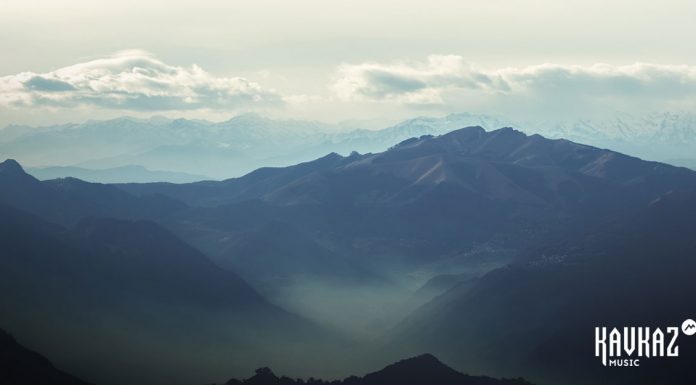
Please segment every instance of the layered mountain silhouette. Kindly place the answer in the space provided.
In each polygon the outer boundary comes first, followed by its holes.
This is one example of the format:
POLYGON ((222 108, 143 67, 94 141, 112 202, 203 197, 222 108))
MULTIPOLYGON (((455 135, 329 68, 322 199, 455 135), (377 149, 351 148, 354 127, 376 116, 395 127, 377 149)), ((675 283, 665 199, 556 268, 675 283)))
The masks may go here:
POLYGON ((13 337, 0 329, 0 380, 3 384, 10 385, 87 385, 89 384, 54 367, 49 360, 37 353, 27 349, 19 344, 13 337))
POLYGON ((379 371, 367 374, 362 377, 351 376, 341 381, 327 381, 311 378, 307 381, 299 380, 294 380, 288 377, 278 377, 268 368, 257 369, 255 375, 243 381, 232 379, 226 382, 225 385, 281 385, 304 384, 361 385, 500 385, 532 385, 523 379, 498 379, 482 376, 472 376, 458 372, 444 364, 430 354, 424 354, 415 357, 399 361, 386 367, 379 371))
MULTIPOLYGON (((458 273, 473 269, 484 270, 509 263, 519 250, 546 239, 559 238, 640 207, 672 189, 696 187, 696 172, 563 140, 550 140, 537 135, 528 136, 510 128, 487 132, 479 127, 468 127, 440 136, 409 139, 382 153, 362 155, 355 153, 347 157, 331 154, 314 161, 284 168, 263 168, 237 179, 187 184, 140 184, 118 185, 125 191, 142 197, 160 194, 187 204, 192 208, 163 223, 174 232, 209 255, 219 264, 240 270, 251 281, 287 278, 289 273, 273 267, 282 266, 286 255, 312 255, 318 244, 322 247, 322 261, 343 260, 363 271, 391 278, 395 263, 407 273, 424 270, 433 274, 458 273), (278 262, 254 265, 246 249, 263 249, 278 262), (279 236, 306 240, 275 245, 271 239, 279 236), (271 223, 283 223, 276 233, 267 231, 271 223), (471 253, 473 246, 486 252, 471 253)), ((324 268, 330 278, 341 275, 324 268)))
MULTIPOLYGON (((316 373, 325 377, 373 366, 376 360, 428 351, 466 371, 504 377, 523 376, 541 384, 655 384, 672 372, 671 384, 693 384, 687 365, 696 349, 684 336, 681 359, 649 361, 635 371, 603 369, 593 354, 594 326, 676 326, 693 315, 694 240, 690 235, 696 227, 696 172, 567 141, 527 135, 510 128, 489 131, 472 126, 438 136, 422 136, 404 141, 381 153, 330 155, 288 167, 259 169, 240 178, 184 184, 155 183, 106 185, 71 178, 38 181, 10 159, 0 164, 0 325, 71 373, 104 385, 123 383, 198 383, 268 364, 287 374, 316 373), (325 329, 334 328, 350 336, 372 332, 348 344, 325 329)), ((416 360, 428 372, 432 358, 416 360)), ((397 365, 410 379, 418 376, 397 365)))
MULTIPOLYGON (((285 205, 308 203, 346 202, 358 205, 407 204, 436 192, 439 185, 452 186, 464 191, 491 199, 528 204, 588 204, 600 194, 630 187, 646 187, 666 183, 686 183, 678 178, 693 179, 693 172, 659 163, 644 161, 614 152, 562 140, 550 140, 537 135, 528 136, 509 127, 489 132, 480 127, 468 127, 435 137, 427 136, 407 140, 382 153, 343 157, 334 153, 315 161, 285 168, 264 168, 237 179, 232 179, 221 182, 205 182, 181 185, 163 184, 148 184, 122 187, 139 194, 156 192, 167 194, 193 205, 216 205, 254 199, 285 205)), ((634 194, 647 195, 654 193, 651 189, 635 189, 634 194)))
POLYGON ((691 234, 696 230, 696 191, 670 191, 637 211, 558 242, 532 249, 519 263, 489 273, 474 283, 460 284, 416 311, 396 329, 394 339, 400 345, 415 349, 432 349, 452 361, 500 374, 515 372, 544 383, 569 383, 651 384, 663 382, 668 376, 670 384, 689 384, 696 380, 691 364, 696 356, 696 342, 683 334, 679 339, 680 358, 642 358, 640 368, 604 368, 594 355, 594 326, 616 327, 637 326, 661 327, 678 326, 696 312, 694 300, 696 265, 696 242, 691 234))
POLYGON ((242 367, 257 359, 300 349, 319 349, 328 334, 313 325, 270 304, 235 274, 214 265, 202 254, 152 222, 109 219, 84 219, 72 230, 48 223, 30 214, 5 206, 0 206, 0 250, 0 306, 3 310, 2 326, 36 346, 64 368, 100 383, 186 383, 228 368, 229 364, 204 358, 209 355, 232 358, 242 367), (124 372, 122 365, 136 362, 148 363, 124 372), (171 368, 184 363, 189 367, 186 374, 171 368), (260 345, 259 340, 276 341, 280 346, 260 345))
MULTIPOLYGON (((89 121, 78 124, 67 124, 48 127, 34 127, 14 126, 1 129, 0 152, 32 166, 75 166, 96 169, 103 169, 134 165, 138 165, 155 170, 164 170, 206 175, 216 178, 240 175, 267 164, 292 164, 326 154, 332 141, 326 135, 341 128, 316 122, 290 121, 278 121, 251 114, 242 114, 226 121, 216 123, 198 120, 155 118, 143 119, 124 117, 102 121, 89 121)), ((169 181, 177 180, 161 173, 158 178, 164 177, 169 181)))
POLYGON ((163 196, 151 196, 135 197, 109 185, 89 183, 73 178, 68 178, 40 181, 25 172, 21 166, 14 160, 10 159, 0 163, 0 202, 34 213, 50 221, 61 224, 72 225, 87 216, 106 216, 127 219, 150 219, 157 218, 184 207, 183 203, 174 201, 163 196))
MULTIPOLYGON (((506 126, 516 127, 528 133, 536 133, 552 138, 561 138, 616 150, 643 158, 666 161, 672 159, 678 164, 687 166, 694 161, 694 137, 696 117, 691 113, 656 112, 637 116, 617 113, 610 117, 574 119, 554 119, 531 121, 512 121, 507 117, 467 113, 451 114, 440 118, 418 117, 384 128, 374 123, 348 122, 337 126, 308 121, 276 120, 252 114, 242 114, 223 122, 155 117, 148 119, 124 117, 101 121, 91 120, 82 123, 37 127, 11 125, 0 129, 0 153, 19 160, 26 166, 34 167, 55 166, 76 166, 91 169, 104 169, 135 165, 154 170, 167 170, 208 176, 219 179, 242 175, 264 166, 284 166, 310 160, 331 152, 346 154, 353 150, 361 152, 380 152, 408 138, 426 135, 440 135, 466 126, 481 126, 488 130, 506 126)), ((138 174, 143 180, 181 183, 183 176, 171 174, 138 174)), ((101 183, 114 181, 109 175, 89 174, 101 183)), ((73 169, 68 176, 79 177, 73 169)))

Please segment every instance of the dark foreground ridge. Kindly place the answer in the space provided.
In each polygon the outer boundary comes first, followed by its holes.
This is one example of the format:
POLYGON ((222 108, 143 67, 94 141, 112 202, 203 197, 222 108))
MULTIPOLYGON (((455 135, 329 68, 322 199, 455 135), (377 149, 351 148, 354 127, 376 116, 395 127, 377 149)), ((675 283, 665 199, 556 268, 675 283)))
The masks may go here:
POLYGON ((268 368, 257 369, 254 376, 242 381, 235 379, 228 380, 225 385, 282 385, 307 384, 356 385, 532 385, 523 379, 496 379, 484 376, 473 376, 461 373, 445 365, 432 355, 424 354, 419 356, 403 360, 388 366, 379 371, 367 374, 363 377, 352 376, 342 380, 327 381, 311 378, 305 381, 300 379, 295 380, 284 376, 279 378, 268 368))
POLYGON ((89 384, 57 369, 50 363, 48 359, 37 353, 27 349, 17 343, 13 337, 0 329, 0 383, 6 385, 89 385, 89 384))

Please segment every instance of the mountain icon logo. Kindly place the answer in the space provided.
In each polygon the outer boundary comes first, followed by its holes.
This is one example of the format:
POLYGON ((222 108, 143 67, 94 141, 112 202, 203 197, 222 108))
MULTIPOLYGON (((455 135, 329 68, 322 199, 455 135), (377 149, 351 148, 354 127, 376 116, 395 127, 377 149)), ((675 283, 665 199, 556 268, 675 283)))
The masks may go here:
POLYGON ((691 319, 688 319, 683 322, 681 326, 682 332, 686 335, 691 336, 695 334, 696 334, 696 321, 695 321, 691 319))

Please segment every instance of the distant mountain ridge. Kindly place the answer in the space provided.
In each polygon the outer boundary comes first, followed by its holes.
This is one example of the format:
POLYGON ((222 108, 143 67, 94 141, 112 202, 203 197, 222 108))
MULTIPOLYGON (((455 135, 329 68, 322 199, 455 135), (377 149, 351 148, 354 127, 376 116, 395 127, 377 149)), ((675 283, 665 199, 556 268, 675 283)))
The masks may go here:
POLYGON ((149 170, 141 166, 130 165, 106 169, 92 169, 70 166, 60 166, 36 168, 30 168, 26 171, 40 180, 46 180, 70 177, 80 179, 88 182, 101 183, 139 183, 156 182, 187 183, 204 180, 210 180, 211 178, 201 175, 196 175, 178 172, 149 170))
POLYGON ((288 164, 318 156, 325 151, 312 147, 319 146, 327 140, 327 135, 338 130, 335 126, 315 122, 271 120, 254 114, 243 114, 223 122, 215 123, 197 120, 175 119, 148 119, 120 118, 104 121, 90 121, 79 124, 69 124, 37 129, 15 126, 4 129, 0 132, 8 131, 5 139, 0 141, 0 152, 34 166, 74 166, 93 169, 104 169, 135 165, 155 170, 174 171, 197 175, 206 175, 217 178, 244 173, 274 161, 288 164))
MULTIPOLYGON (((480 126, 489 131, 510 125, 530 134, 538 133, 550 138, 563 138, 604 148, 609 148, 646 159, 665 161, 673 159, 680 165, 692 164, 696 150, 696 117, 690 113, 653 113, 637 116, 618 113, 610 117, 580 119, 520 121, 483 114, 459 113, 440 118, 422 117, 407 120, 386 128, 370 130, 360 128, 359 123, 333 125, 310 121, 275 120, 252 114, 243 114, 219 123, 196 120, 159 118, 139 119, 125 117, 110 120, 42 127, 10 126, 0 129, 0 152, 6 157, 14 158, 31 167, 72 166, 93 169, 105 169, 136 165, 150 169, 209 176, 218 179, 240 176, 262 167, 290 165, 311 160, 331 152, 347 155, 352 151, 364 153, 383 151, 394 144, 414 136, 439 135, 467 126, 480 126)), ((180 178, 172 176, 165 182, 183 182, 180 178)), ((94 179, 99 182, 112 182, 107 179, 94 179)))
POLYGON ((16 160, 8 159, 0 164, 0 203, 4 202, 16 207, 33 213, 55 223, 73 225, 86 216, 107 216, 119 218, 138 219, 152 219, 183 208, 185 204, 162 196, 152 196, 136 197, 110 185, 95 183, 90 183, 74 178, 55 179, 46 181, 40 181, 25 172, 16 160))
POLYGON ((486 132, 482 127, 467 127, 438 136, 426 136, 408 139, 381 153, 361 155, 355 152, 346 157, 333 153, 313 161, 284 168, 263 168, 241 177, 218 182, 205 182, 181 185, 163 184, 124 184, 119 187, 134 193, 162 193, 194 205, 216 205, 258 199, 277 204, 297 204, 302 202, 335 200, 347 194, 365 194, 357 191, 332 191, 313 188, 313 184, 330 182, 334 178, 354 176, 362 179, 361 186, 385 189, 367 200, 351 195, 352 203, 369 205, 379 201, 406 202, 414 198, 410 193, 421 194, 429 188, 440 185, 457 185, 470 192, 475 192, 499 200, 517 199, 540 203, 552 199, 570 199, 563 190, 565 183, 575 184, 593 180, 629 185, 649 182, 653 179, 685 177, 692 184, 696 173, 661 163, 645 161, 618 153, 560 139, 552 140, 536 135, 529 136, 510 127, 486 132), (528 175, 514 176, 513 169, 524 170, 528 175), (394 187, 389 186, 385 180, 393 180, 394 187), (380 179, 368 179, 378 174, 380 179), (519 192, 519 196, 514 196, 514 190, 519 192))

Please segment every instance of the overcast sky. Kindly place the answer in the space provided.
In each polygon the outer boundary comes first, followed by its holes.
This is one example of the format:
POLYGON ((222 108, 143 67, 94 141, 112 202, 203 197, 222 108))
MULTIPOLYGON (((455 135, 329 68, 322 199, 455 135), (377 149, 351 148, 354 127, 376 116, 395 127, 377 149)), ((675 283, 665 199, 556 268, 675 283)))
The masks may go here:
POLYGON ((331 121, 350 120, 395 120, 421 115, 441 115, 451 112, 477 112, 528 118, 569 114, 586 115, 619 111, 633 113, 649 110, 688 110, 696 107, 695 1, 491 0, 367 1, 363 0, 247 1, 153 1, 1 0, 0 9, 0 127, 10 123, 43 124, 127 115, 189 117, 219 120, 250 110, 273 116, 331 121))

